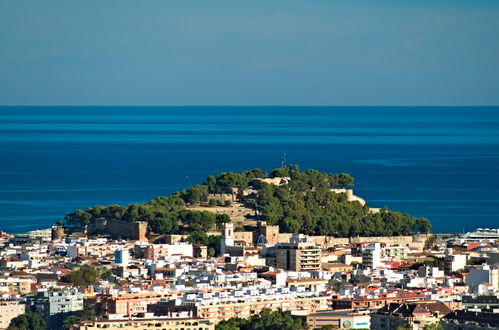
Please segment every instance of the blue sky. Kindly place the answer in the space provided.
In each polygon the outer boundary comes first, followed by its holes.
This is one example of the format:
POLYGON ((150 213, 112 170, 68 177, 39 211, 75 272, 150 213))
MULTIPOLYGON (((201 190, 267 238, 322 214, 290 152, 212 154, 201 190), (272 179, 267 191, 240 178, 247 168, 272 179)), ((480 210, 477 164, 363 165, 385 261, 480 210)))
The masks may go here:
POLYGON ((5 105, 357 105, 499 105, 499 1, 425 1, 407 1, 259 0, 243 1, 150 0, 146 1, 112 0, 59 1, 47 0, 1 0, 0 5, 0 104, 5 105))

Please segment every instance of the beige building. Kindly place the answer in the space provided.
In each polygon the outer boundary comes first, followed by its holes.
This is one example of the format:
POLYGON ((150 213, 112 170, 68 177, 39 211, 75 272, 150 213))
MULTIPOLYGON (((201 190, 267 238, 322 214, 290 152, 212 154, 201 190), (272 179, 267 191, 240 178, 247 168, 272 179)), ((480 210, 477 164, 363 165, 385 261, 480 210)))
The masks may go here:
POLYGON ((352 271, 354 266, 340 263, 326 263, 328 264, 323 264, 323 269, 331 272, 334 273, 340 272, 341 273, 348 273, 352 271))
POLYGON ((300 234, 294 234, 288 243, 281 243, 276 246, 276 267, 287 270, 296 271, 310 271, 321 270, 321 249, 307 236, 300 234))
POLYGON ((118 320, 98 319, 94 321, 83 322, 77 329, 84 330, 102 329, 104 328, 108 330, 144 329, 167 330, 214 330, 216 326, 206 320, 195 318, 179 318, 175 319, 153 318, 151 319, 124 319, 118 320))
POLYGON ((407 258, 409 253, 409 249, 407 245, 395 244, 397 245, 389 245, 384 247, 383 249, 383 253, 385 257, 393 257, 402 259, 407 258))
POLYGON ((319 311, 331 309, 331 296, 325 296, 299 297, 287 299, 281 299, 265 300, 261 299, 247 302, 229 303, 224 303, 200 305, 196 306, 197 310, 197 315, 214 323, 219 323, 220 321, 235 317, 247 318, 260 313, 263 308, 268 308, 274 310, 280 309, 284 311, 299 311, 305 315, 319 311))
POLYGON ((307 324, 313 329, 319 329, 325 326, 331 326, 332 328, 345 329, 370 329, 370 317, 369 312, 340 311, 328 310, 330 311, 320 312, 308 315, 306 319, 307 324))
POLYGON ((371 325, 370 329, 378 330, 404 328, 415 329, 422 329, 427 325, 437 323, 446 315, 453 311, 448 306, 441 302, 414 302, 412 303, 392 303, 382 308, 376 313, 372 314, 371 319, 371 325))
POLYGON ((147 312, 147 306, 159 302, 163 298, 168 298, 172 295, 164 293, 143 292, 141 293, 132 293, 113 295, 101 295, 99 303, 98 303, 100 310, 104 311, 108 314, 133 315, 147 312))
POLYGON ((14 293, 23 294, 31 292, 31 285, 35 283, 34 278, 30 277, 0 277, 0 293, 14 293))
POLYGON ((25 311, 25 305, 18 302, 20 301, 14 301, 7 300, 3 301, 0 301, 0 329, 6 329, 9 325, 12 319, 24 313, 25 311))

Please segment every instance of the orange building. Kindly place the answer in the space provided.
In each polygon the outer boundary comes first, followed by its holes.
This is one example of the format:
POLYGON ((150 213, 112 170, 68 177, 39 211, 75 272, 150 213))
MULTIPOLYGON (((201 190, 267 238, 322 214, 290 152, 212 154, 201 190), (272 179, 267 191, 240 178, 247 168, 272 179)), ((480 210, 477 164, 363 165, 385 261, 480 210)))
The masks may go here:
POLYGON ((159 302, 163 298, 168 298, 172 297, 172 294, 148 292, 136 293, 112 295, 100 295, 99 308, 100 311, 110 314, 133 315, 139 313, 143 313, 147 312, 147 306, 159 302))

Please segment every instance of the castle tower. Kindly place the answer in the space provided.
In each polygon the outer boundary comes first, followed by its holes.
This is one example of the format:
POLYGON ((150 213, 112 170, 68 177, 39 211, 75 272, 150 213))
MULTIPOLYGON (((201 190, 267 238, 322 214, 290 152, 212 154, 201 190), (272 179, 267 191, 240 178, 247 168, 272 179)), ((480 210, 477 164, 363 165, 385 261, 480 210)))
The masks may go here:
POLYGON ((222 230, 221 247, 221 254, 223 255, 227 253, 225 248, 229 247, 234 246, 234 225, 231 223, 224 223, 223 226, 222 230))
POLYGON ((51 236, 52 240, 57 240, 62 238, 65 236, 65 232, 63 227, 59 226, 53 226, 51 232, 51 236))
POLYGON ((260 227, 260 229, 259 234, 264 236, 266 238, 269 245, 274 245, 278 243, 279 233, 279 226, 274 226, 264 225, 260 227))
POLYGON ((131 235, 133 240, 148 242, 147 235, 148 227, 148 223, 143 221, 132 222, 132 231, 131 235))

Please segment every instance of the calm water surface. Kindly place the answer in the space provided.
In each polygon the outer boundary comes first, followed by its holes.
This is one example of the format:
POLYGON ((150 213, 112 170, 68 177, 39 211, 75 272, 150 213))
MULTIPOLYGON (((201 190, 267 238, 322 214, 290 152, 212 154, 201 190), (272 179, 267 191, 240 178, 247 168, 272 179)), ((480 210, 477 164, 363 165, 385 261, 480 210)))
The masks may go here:
POLYGON ((365 198, 372 207, 388 206, 392 209, 426 217, 432 222, 436 232, 459 232, 480 227, 499 227, 499 107, 372 107, 60 107, 0 107, 0 231, 17 232, 48 227, 74 209, 115 203, 124 204, 142 202, 202 182, 207 175, 227 171, 240 171, 257 167, 269 170, 280 166, 282 153, 286 152, 288 163, 298 163, 302 169, 312 168, 333 173, 348 172, 356 178, 356 194, 365 198))

